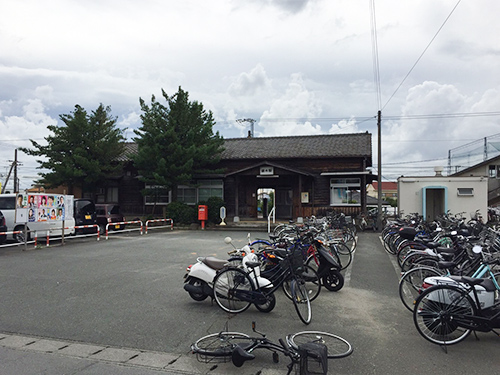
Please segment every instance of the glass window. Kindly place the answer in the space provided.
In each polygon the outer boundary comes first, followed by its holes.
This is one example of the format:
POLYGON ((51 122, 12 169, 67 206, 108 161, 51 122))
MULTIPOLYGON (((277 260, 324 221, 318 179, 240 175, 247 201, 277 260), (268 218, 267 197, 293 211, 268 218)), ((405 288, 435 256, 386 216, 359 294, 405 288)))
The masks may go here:
POLYGON ((495 178, 497 175, 497 166, 493 165, 489 165, 489 177, 491 178, 495 178))
POLYGON ((166 205, 170 203, 171 197, 171 193, 161 186, 146 186, 147 193, 145 196, 145 205, 166 205))
POLYGON ((474 195, 474 191, 473 188, 457 188, 457 195, 460 196, 472 196, 474 195))
POLYGON ((196 188, 192 187, 184 186, 180 185, 182 186, 178 186, 178 195, 177 197, 178 201, 183 202, 187 204, 195 204, 197 203, 196 194, 196 188))
POLYGON ((108 187, 107 190, 106 202, 118 202, 118 187, 108 187))
POLYGON ((330 205, 360 205, 360 202, 353 198, 353 193, 360 190, 361 183, 359 178, 336 178, 330 180, 330 205))
POLYGON ((198 181, 200 185, 198 189, 198 201, 207 201, 211 197, 218 197, 223 199, 223 184, 222 180, 202 180, 198 181))

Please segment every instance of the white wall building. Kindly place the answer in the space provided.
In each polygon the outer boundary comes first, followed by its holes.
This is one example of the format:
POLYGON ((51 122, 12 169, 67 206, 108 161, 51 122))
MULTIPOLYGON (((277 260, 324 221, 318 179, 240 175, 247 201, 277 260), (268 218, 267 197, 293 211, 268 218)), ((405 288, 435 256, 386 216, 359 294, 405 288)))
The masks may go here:
POLYGON ((439 176, 419 177, 402 177, 398 178, 398 210, 404 214, 417 213, 423 216, 426 221, 432 221, 438 216, 449 211, 452 214, 464 213, 467 218, 469 214, 473 214, 478 210, 483 215, 483 219, 487 221, 488 193, 488 177, 468 177, 464 176, 460 177, 447 177, 439 176))

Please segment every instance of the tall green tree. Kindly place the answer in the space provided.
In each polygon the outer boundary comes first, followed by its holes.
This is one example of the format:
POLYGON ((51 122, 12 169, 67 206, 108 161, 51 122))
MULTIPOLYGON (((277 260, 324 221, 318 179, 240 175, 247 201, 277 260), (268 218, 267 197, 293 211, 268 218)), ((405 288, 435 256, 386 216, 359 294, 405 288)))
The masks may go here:
POLYGON ((177 185, 188 184, 192 181, 195 174, 202 173, 209 173, 212 166, 220 161, 220 155, 223 149, 223 139, 217 131, 214 135, 213 128, 215 124, 211 111, 205 111, 202 104, 196 101, 190 102, 188 93, 179 87, 178 92, 169 97, 162 89, 162 95, 167 103, 159 103, 153 94, 150 106, 141 98, 140 103, 143 112, 141 116, 142 126, 135 131, 137 136, 134 140, 138 146, 138 152, 133 157, 134 163, 146 185, 155 186, 161 186, 164 190, 172 190, 173 200, 177 200, 177 185))
POLYGON ((73 194, 74 187, 81 187, 83 191, 92 192, 109 176, 121 170, 121 166, 115 160, 124 153, 124 142, 123 130, 116 128, 117 119, 111 116, 111 108, 100 105, 96 110, 88 114, 86 110, 77 104, 74 111, 69 114, 63 114, 59 116, 64 125, 60 126, 50 124, 47 128, 52 134, 44 138, 47 145, 42 145, 33 140, 29 140, 34 148, 25 148, 21 150, 29 155, 43 158, 37 160, 40 169, 49 170, 38 174, 42 177, 39 181, 48 187, 68 186, 68 194, 73 194))

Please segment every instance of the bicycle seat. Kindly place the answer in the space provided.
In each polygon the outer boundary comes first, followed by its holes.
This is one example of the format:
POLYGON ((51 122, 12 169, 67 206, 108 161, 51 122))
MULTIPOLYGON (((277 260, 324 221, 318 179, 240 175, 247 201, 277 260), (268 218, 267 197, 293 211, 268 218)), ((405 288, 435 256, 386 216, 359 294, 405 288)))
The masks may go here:
POLYGON ((245 266, 247 266, 249 268, 255 268, 260 266, 262 264, 258 261, 247 261, 246 263, 245 261, 245 266))
POLYGON ((476 278, 465 276, 461 276, 459 280, 460 281, 466 283, 470 285, 479 285, 485 288, 485 290, 490 292, 496 290, 496 287, 494 283, 491 279, 476 278))
POLYGON ((227 265, 228 261, 226 260, 219 259, 214 257, 208 256, 209 257, 202 258, 201 261, 207 265, 209 267, 213 269, 218 270, 223 268, 227 265))
POLYGON ((232 363, 237 367, 241 367, 244 363, 245 361, 254 359, 255 355, 251 353, 246 352, 241 346, 238 345, 233 349, 232 354, 232 363))
POLYGON ((434 248, 434 251, 437 253, 448 253, 453 254, 458 251, 457 250, 456 248, 451 248, 439 246, 439 247, 434 248))

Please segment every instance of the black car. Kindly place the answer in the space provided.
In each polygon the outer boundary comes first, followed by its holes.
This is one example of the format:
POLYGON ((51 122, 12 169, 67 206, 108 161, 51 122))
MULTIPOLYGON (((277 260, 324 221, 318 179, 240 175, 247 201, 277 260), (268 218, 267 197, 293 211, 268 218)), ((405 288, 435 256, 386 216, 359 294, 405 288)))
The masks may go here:
POLYGON ((104 234, 107 224, 114 224, 107 227, 109 228, 107 229, 114 230, 124 229, 125 225, 117 223, 123 223, 125 220, 123 214, 121 213, 119 205, 113 204, 96 204, 97 220, 97 224, 99 225, 101 234, 104 234))
POLYGON ((83 199, 74 199, 74 208, 75 230, 77 235, 83 233, 88 234, 93 233, 97 233, 97 229, 96 208, 93 200, 89 199, 81 198, 83 199))
POLYGON ((5 233, 7 232, 7 228, 5 218, 1 211, 0 210, 0 244, 4 243, 6 241, 7 237, 7 235, 5 234, 1 234, 1 233, 5 233))

